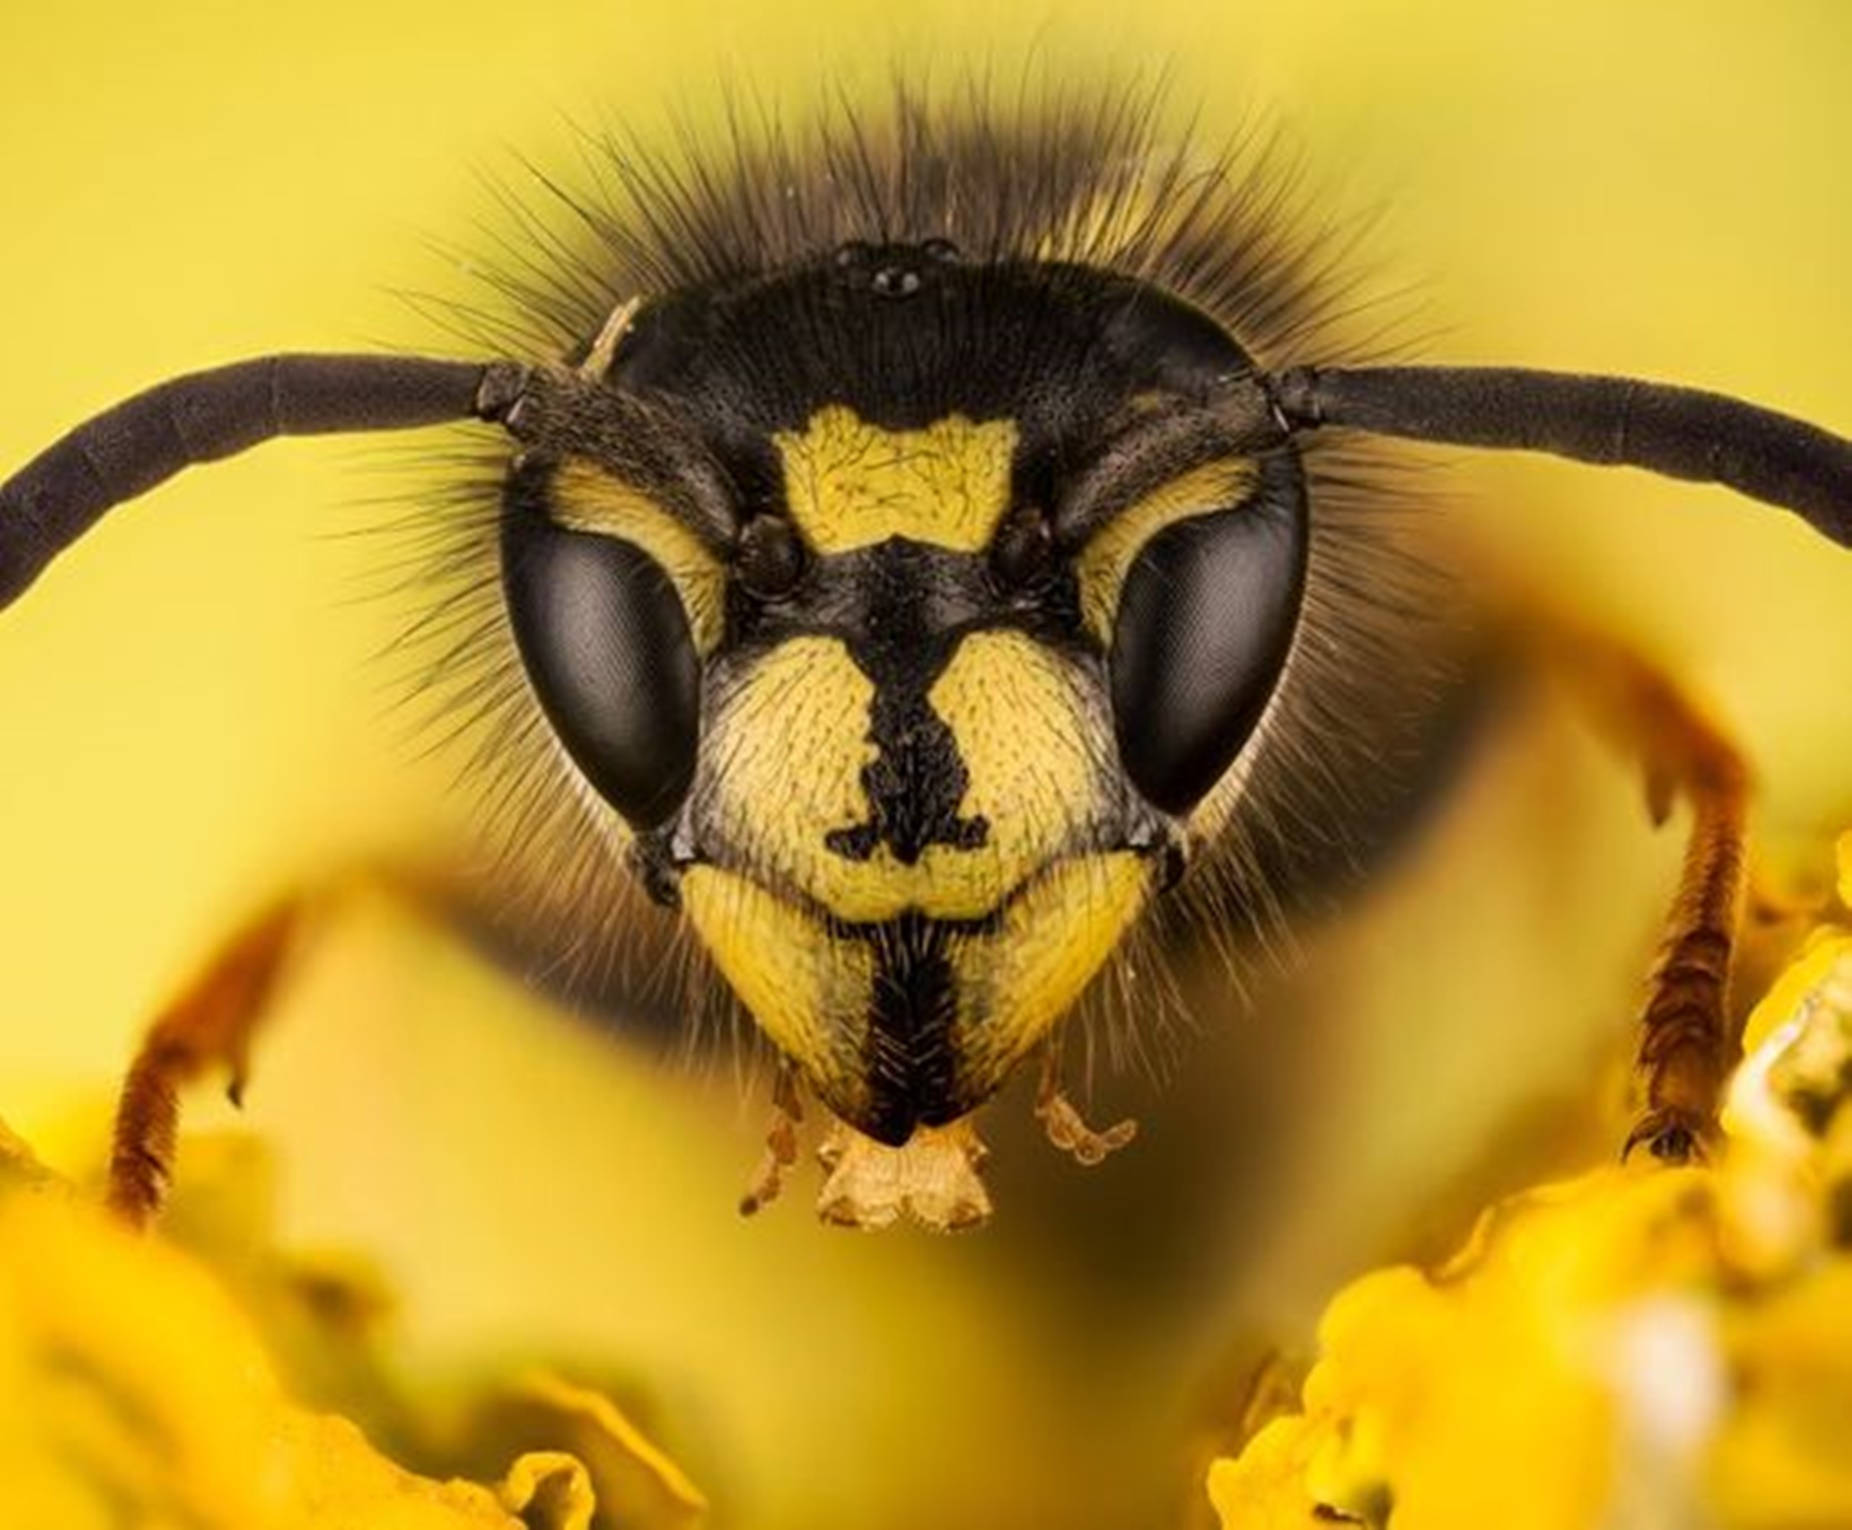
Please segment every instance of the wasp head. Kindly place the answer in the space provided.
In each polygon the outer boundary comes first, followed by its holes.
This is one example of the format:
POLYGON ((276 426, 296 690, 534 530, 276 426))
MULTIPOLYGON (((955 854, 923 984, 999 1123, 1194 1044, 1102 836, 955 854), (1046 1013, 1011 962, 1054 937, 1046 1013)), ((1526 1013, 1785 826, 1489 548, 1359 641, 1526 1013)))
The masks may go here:
POLYGON ((755 1020, 841 1118, 887 1144, 959 1118, 987 1098, 1072 1005, 1213 822, 1285 665, 1301 601, 1308 536, 1296 453, 1217 404, 1253 365, 1210 319, 1148 284, 1082 266, 1030 261, 968 262, 944 242, 848 248, 770 276, 678 291, 643 305, 612 353, 554 381, 531 406, 503 510, 504 580, 512 622, 534 690, 579 774, 628 825, 632 857, 658 898, 678 905, 755 1020))

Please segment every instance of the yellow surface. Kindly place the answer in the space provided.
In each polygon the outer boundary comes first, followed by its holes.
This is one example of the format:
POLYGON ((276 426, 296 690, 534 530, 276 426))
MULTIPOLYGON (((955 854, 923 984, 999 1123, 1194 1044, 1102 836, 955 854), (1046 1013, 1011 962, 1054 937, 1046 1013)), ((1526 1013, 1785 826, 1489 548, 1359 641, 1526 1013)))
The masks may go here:
POLYGON ((1011 461, 1017 438, 1016 425, 1004 420, 974 422, 956 415, 917 431, 890 431, 867 425, 848 407, 830 406, 817 412, 804 431, 776 434, 791 515, 809 546, 821 553, 842 553, 899 536, 972 554, 987 547, 1008 505, 1011 461))
POLYGON ((1096 822, 1104 810, 1105 784, 1086 741, 1111 727, 1094 703, 1075 664, 1020 632, 1006 629, 966 634, 928 691, 927 704, 951 732, 968 777, 957 811, 961 819, 983 818, 989 826, 984 845, 962 853, 950 847, 928 846, 921 863, 937 862, 946 882, 967 884, 962 917, 984 917, 1096 822), (959 863, 981 867, 975 877, 959 863))
POLYGON ((844 921, 875 924, 912 909, 946 919, 982 919, 1104 812, 1102 784, 1082 741, 1103 720, 1088 717, 1086 697, 1065 662, 1016 632, 967 635, 927 695, 930 707, 952 732, 969 778, 957 808, 960 819, 986 817, 991 829, 977 847, 929 844, 914 862, 901 861, 884 842, 859 861, 827 848, 829 833, 870 822, 873 812, 861 775, 877 756, 870 715, 876 692, 839 639, 812 635, 788 639, 746 665, 716 712, 709 749, 727 768, 713 783, 716 843, 763 882, 801 894, 844 921))
MULTIPOLYGON (((159 1236, 137 1236, 49 1173, 0 1125, 0 1418, 0 1503, 9 1522, 81 1530, 108 1525, 184 1525, 210 1530, 591 1530, 594 1507, 638 1530, 687 1530, 707 1509, 700 1491, 608 1398, 540 1373, 503 1382, 502 1418, 531 1415, 552 1431, 552 1448, 501 1455, 502 1479, 495 1488, 415 1474, 376 1451, 350 1419, 301 1407, 280 1383, 250 1316, 229 1298, 207 1263, 159 1236)), ((273 1302, 299 1301, 317 1345, 334 1354, 365 1353, 367 1319, 346 1302, 352 1291, 279 1259, 271 1270, 273 1302), (302 1300, 313 1279, 322 1279, 323 1303, 302 1300)), ((444 1452, 445 1423, 427 1418, 414 1426, 425 1448, 444 1452)), ((263 1165, 247 1155, 238 1189, 250 1195, 263 1165)), ((232 1258, 247 1265, 271 1251, 244 1241, 232 1258)))
POLYGON ((1110 956, 1144 904, 1151 887, 1151 865, 1140 856, 1122 853, 1079 857, 1059 863, 1005 909, 998 931, 953 941, 949 957, 960 988, 958 1002, 964 1074, 977 1085, 996 1086, 1044 1038, 1110 956))
POLYGON ((720 969, 773 1042, 813 1078, 831 1078, 839 1099, 860 1099, 861 1060, 875 971, 874 950, 868 942, 830 937, 818 918, 744 876, 712 866, 691 867, 683 887, 684 907, 720 969))
MULTIPOLYGON (((1307 1013, 1274 1005, 1193 1040, 1190 1073, 1164 1094, 1128 1084, 1146 1122, 1138 1145, 1084 1179, 1018 1131, 996 1157, 998 1224, 972 1242, 833 1237, 789 1205, 742 1228, 731 1210, 756 1149, 757 1108, 569 1026, 379 908, 318 965, 259 1059, 249 1118, 284 1158, 289 1234, 372 1249, 395 1275, 412 1362, 458 1368, 487 1350, 558 1351, 632 1375, 673 1421, 666 1442, 715 1495, 717 1524, 1142 1524, 1189 1496, 1179 1449, 1205 1356, 1239 1320, 1216 1297, 1290 1268, 1271 1308, 1315 1309, 1336 1274, 1359 1268, 1498 1120, 1500 1069, 1561 1092, 1587 1077, 1589 1033, 1628 1009, 1669 850, 1639 830, 1635 794, 1581 756, 1524 751, 1462 808, 1443 869, 1399 892, 1389 918, 1320 948, 1318 1000, 1346 1026, 1345 1065, 1297 1120, 1327 1132, 1320 1190, 1283 1235, 1241 1241, 1234 1183, 1279 1177, 1218 1097, 1240 1097, 1307 1013), (1611 791, 1584 815, 1565 779, 1611 791)), ((471 245, 483 167, 511 176, 510 150, 565 164, 577 151, 560 115, 661 125, 666 101, 706 114, 717 77, 746 75, 797 101, 823 64, 847 61, 853 91, 883 80, 889 57, 1007 59, 1021 48, 1173 71, 1219 132, 1258 97, 1289 118, 1314 181, 1350 210, 1383 206, 1381 292, 1419 284, 1411 331, 1432 357, 1624 369, 1737 391, 1851 429, 1852 201, 1837 193, 1852 132, 1852 12, 1835 0, 1736 8, 1654 3, 1080 4, 1012 12, 975 1, 888 6, 326 1, 314 6, 97 2, 9 9, 0 25, 0 137, 6 143, 0 461, 18 463, 77 418, 158 377, 275 347, 455 346, 389 289, 473 295, 462 264, 423 241, 471 245)), ((98 1102, 150 1000, 256 897, 303 866, 447 838, 449 763, 416 761, 370 656, 398 626, 397 610, 348 602, 378 566, 379 542, 333 535, 380 519, 370 447, 296 442, 191 477, 111 521, 0 621, 1 1110, 74 1162, 94 1151, 98 1102)), ((1719 492, 1543 462, 1473 459, 1445 477, 1463 523, 1499 540, 1512 562, 1648 635, 1713 695, 1753 750, 1777 826, 1847 821, 1852 710, 1820 701, 1817 680, 1852 673, 1847 560, 1719 492)))
POLYGON ((1572 1530, 1600 1525, 1708 1524, 1733 1529, 1844 1524, 1852 1514, 1852 1478, 1843 1447, 1852 1412, 1852 1339, 1843 1320, 1852 1280, 1838 1207, 1851 1148, 1852 973, 1843 928, 1830 928, 1758 1003, 1750 1024, 1752 1052, 1730 1084, 1732 1111, 1710 1162, 1667 1168, 1645 1155, 1513 1196, 1488 1209, 1459 1253, 1431 1272, 1404 1266, 1369 1273, 1337 1293, 1318 1324, 1318 1360, 1305 1378, 1298 1409, 1273 1419, 1209 1472, 1208 1492, 1224 1530, 1281 1530, 1339 1519, 1384 1530, 1463 1530, 1493 1522, 1517 1530, 1572 1530), (1814 958, 1836 945, 1828 967, 1814 958))
MULTIPOLYGON (((825 835, 869 820, 871 809, 860 777, 878 753, 869 731, 875 687, 854 662, 844 641, 832 636, 804 635, 785 640, 735 671, 739 678, 715 706, 706 747, 710 759, 725 762, 726 771, 713 782, 713 815, 718 839, 763 882, 808 896, 842 919, 865 920, 890 917, 923 887, 917 873, 908 886, 828 850, 825 835)), ((875 867, 906 877, 908 870, 884 857, 875 867)))

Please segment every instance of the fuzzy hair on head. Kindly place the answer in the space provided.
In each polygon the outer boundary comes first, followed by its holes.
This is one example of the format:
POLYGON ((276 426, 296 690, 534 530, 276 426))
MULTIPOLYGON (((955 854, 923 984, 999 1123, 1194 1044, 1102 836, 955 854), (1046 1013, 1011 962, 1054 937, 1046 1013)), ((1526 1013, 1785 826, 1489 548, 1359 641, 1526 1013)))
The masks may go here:
MULTIPOLYGON (((1265 369, 1381 361, 1396 354, 1351 257, 1358 225, 1315 215, 1279 134, 1247 129, 1211 145, 1199 123, 1178 123, 1161 87, 1026 84, 1007 99, 975 80, 936 92, 902 81, 879 108, 830 98, 802 128, 731 101, 713 131, 682 124, 655 146, 624 130, 581 134, 578 173, 572 181, 529 167, 530 188, 496 192, 505 224, 471 263, 491 289, 483 303, 423 305, 429 315, 479 348, 538 361, 584 359, 615 309, 681 289, 764 278, 847 245, 951 241, 966 261, 1038 261, 1095 267, 1157 285, 1208 313, 1265 369)), ((1393 762, 1420 749, 1418 717, 1440 686, 1421 610, 1436 606, 1428 573, 1404 548, 1408 478, 1376 449, 1314 439, 1305 450, 1313 542, 1303 614, 1279 693, 1222 785, 1218 842, 1201 847, 1184 885, 1161 901, 1088 995, 1115 1062, 1173 1052, 1175 1009, 1162 980, 1167 948, 1187 938, 1225 953, 1234 981, 1256 944, 1276 952, 1290 943, 1289 911, 1307 904, 1306 885, 1363 859, 1400 779, 1393 762)), ((687 1018, 737 1008, 689 934, 637 896, 624 869, 623 828, 564 759, 527 687, 499 595, 497 529, 503 452, 455 477, 435 526, 427 499, 410 536, 425 608, 401 648, 441 735, 472 740, 463 777, 482 793, 485 822, 499 851, 468 891, 533 974, 596 1008, 633 1008, 650 993, 687 1018)))

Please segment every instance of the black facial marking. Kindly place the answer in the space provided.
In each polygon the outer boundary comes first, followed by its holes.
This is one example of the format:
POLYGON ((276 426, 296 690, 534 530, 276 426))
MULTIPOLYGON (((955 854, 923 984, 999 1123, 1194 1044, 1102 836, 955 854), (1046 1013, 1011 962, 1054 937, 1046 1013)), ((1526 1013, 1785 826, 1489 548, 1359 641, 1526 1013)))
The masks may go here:
POLYGON ((931 844, 972 851, 988 843, 990 826, 982 816, 963 817, 958 810, 971 781, 952 731, 929 704, 928 695, 966 634, 1007 628, 1098 667, 1105 657, 1082 622, 1077 586, 1070 569, 1052 574, 1029 591, 1000 590, 986 557, 895 537, 881 544, 809 560, 794 598, 766 601, 738 588, 730 589, 717 695, 738 666, 750 666, 759 654, 795 637, 826 636, 840 641, 874 690, 867 738, 878 750, 859 778, 870 807, 867 820, 828 829, 825 848, 847 859, 866 862, 883 844, 904 864, 914 865, 931 844))
POLYGON ((989 823, 984 817, 959 818, 956 810, 969 784, 969 776, 950 731, 928 706, 923 691, 913 686, 890 685, 878 689, 871 712, 870 735, 880 753, 861 773, 861 783, 871 805, 871 821, 829 831, 824 842, 832 852, 854 861, 867 861, 884 842, 903 865, 915 865, 928 845, 940 844, 964 851, 979 848, 988 841, 989 823))
POLYGON ((875 688, 868 736, 879 752, 860 775, 872 816, 867 823, 839 827, 825 835, 828 849, 851 860, 866 860, 884 843, 903 864, 914 865, 929 845, 941 844, 968 851, 986 843, 990 827, 983 818, 961 818, 957 810, 969 785, 969 775, 950 729, 929 706, 928 694, 979 607, 972 559, 957 562, 915 541, 895 539, 867 551, 847 585, 859 598, 859 619, 848 625, 850 655, 875 688))
POLYGON ((872 1098, 857 1126, 876 1140, 895 1146, 904 1144, 919 1125, 940 1125, 957 1118, 969 1107, 959 1097, 957 1060, 951 1034, 956 1011, 951 969, 945 952, 949 927, 913 913, 880 927, 873 941, 877 964, 864 1058, 864 1076, 872 1098))

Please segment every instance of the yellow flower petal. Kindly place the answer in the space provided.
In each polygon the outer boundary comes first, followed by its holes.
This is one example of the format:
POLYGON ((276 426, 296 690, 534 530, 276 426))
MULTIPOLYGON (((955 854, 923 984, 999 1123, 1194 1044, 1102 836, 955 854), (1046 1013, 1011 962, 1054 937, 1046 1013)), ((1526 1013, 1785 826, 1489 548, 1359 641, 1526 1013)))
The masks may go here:
POLYGON ((596 1503, 589 1475, 581 1461, 560 1451, 531 1452, 518 1458, 501 1485, 500 1498, 508 1512, 521 1515, 528 1530, 589 1530, 596 1503))
POLYGON ((1679 1169, 1614 1165, 1514 1197, 1486 1213, 1458 1256, 1432 1274, 1401 1267, 1361 1277, 1328 1304, 1298 1415, 1275 1420, 1209 1473, 1209 1497, 1225 1529, 1345 1521, 1410 1530, 1573 1530, 1606 1525, 1709 1525, 1728 1530, 1852 1522, 1852 1181, 1852 936, 1820 932, 1772 988, 1750 1023, 1758 1047, 1738 1073, 1725 1122, 1733 1137, 1717 1165, 1679 1169))
POLYGON ((78 1530, 130 1524, 206 1530, 589 1530, 597 1503, 594 1480, 619 1480, 614 1460, 629 1460, 679 1517, 634 1521, 645 1526, 689 1524, 705 1505, 688 1481, 602 1397, 551 1381, 523 1386, 555 1424, 577 1419, 576 1436, 598 1447, 593 1467, 558 1449, 522 1454, 497 1487, 422 1477, 385 1458, 347 1418, 302 1408, 288 1396, 248 1318, 204 1265, 164 1240, 132 1234, 37 1166, 18 1138, 0 1126, 0 1524, 78 1530))
POLYGON ((604 1395, 541 1371, 521 1379, 509 1390, 510 1403, 528 1417, 529 1425, 570 1446, 610 1517, 628 1530, 679 1530, 697 1521, 707 1510, 707 1500, 683 1472, 604 1395))

